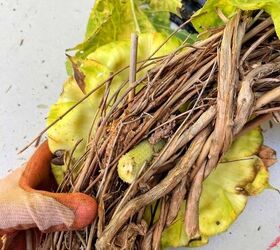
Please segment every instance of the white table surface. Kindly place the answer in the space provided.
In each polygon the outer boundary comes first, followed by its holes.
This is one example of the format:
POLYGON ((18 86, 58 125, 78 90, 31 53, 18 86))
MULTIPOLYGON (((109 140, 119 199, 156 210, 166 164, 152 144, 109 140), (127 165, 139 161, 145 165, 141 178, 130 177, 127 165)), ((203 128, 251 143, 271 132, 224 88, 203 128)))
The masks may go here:
MULTIPOLYGON (((61 90, 66 75, 64 63, 65 59, 65 49, 69 48, 82 40, 87 20, 92 4, 91 0, 82 1, 74 0, 50 0, 46 1, 40 0, 0 0, 0 138, 0 177, 4 176, 8 170, 21 165, 32 152, 33 148, 20 155, 16 152, 21 148, 43 129, 49 105, 55 101, 61 90)), ((232 227, 225 233, 217 237, 212 238, 207 246, 198 249, 207 250, 265 250, 276 237, 280 235, 280 196, 276 191, 267 190, 257 197, 251 198, 245 210, 232 227)), ((265 143, 273 147, 280 153, 280 126, 275 125, 273 129, 265 132, 265 143)), ((271 170, 271 184, 280 189, 280 164, 278 163, 271 170)))

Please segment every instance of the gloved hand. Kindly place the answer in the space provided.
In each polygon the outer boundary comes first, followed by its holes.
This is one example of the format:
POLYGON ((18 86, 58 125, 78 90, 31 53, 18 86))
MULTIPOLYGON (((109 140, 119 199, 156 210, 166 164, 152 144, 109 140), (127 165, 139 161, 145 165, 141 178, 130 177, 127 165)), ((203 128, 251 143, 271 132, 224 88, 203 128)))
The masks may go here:
MULTIPOLYGON (((36 228, 43 232, 59 231, 81 229, 91 223, 96 216, 97 208, 97 204, 95 200, 89 196, 81 193, 73 193, 69 194, 63 193, 53 193, 41 190, 48 190, 52 181, 52 176, 50 168, 50 163, 52 156, 46 141, 39 147, 30 159, 25 166, 17 169, 10 174, 5 178, 0 180, 0 237, 5 235, 6 245, 4 249, 25 249, 25 243, 24 238, 20 230, 36 228)), ((0 250, 1 248, 1 237, 0 239, 0 250)))

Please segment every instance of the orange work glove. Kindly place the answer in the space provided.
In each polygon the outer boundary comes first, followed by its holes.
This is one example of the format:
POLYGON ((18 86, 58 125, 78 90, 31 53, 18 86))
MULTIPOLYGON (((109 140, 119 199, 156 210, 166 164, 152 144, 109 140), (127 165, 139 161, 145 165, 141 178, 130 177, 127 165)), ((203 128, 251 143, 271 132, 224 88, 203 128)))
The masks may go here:
POLYGON ((97 202, 91 197, 81 193, 53 193, 41 190, 47 190, 53 182, 53 177, 50 168, 50 162, 52 158, 52 154, 49 149, 47 141, 39 147, 30 159, 25 166, 17 169, 10 174, 5 178, 0 180, 0 250, 1 248, 1 236, 5 235, 6 243, 5 249, 25 249, 25 241, 23 235, 19 230, 24 230, 37 227, 40 231, 45 232, 73 230, 78 230, 83 228, 90 224, 96 216, 97 210, 97 202))

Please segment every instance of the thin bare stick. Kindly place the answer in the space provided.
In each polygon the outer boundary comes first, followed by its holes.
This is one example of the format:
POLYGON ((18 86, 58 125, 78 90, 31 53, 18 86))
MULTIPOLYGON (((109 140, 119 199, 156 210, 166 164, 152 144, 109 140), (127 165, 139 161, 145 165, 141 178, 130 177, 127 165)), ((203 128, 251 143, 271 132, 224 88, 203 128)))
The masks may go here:
POLYGON ((87 241, 87 245, 86 250, 90 250, 92 249, 92 245, 93 241, 92 240, 94 236, 96 225, 97 220, 95 218, 95 221, 91 224, 90 229, 89 235, 87 241))
MULTIPOLYGON (((278 87, 273 89, 267 92, 257 99, 255 106, 255 108, 256 110, 273 101, 279 98, 280 96, 280 86, 278 87)), ((280 63, 277 68, 279 68, 278 71, 280 68, 280 63)))
POLYGON ((263 114, 267 114, 268 113, 280 111, 280 107, 271 107, 273 108, 269 108, 261 110, 255 111, 254 113, 258 115, 263 114))
POLYGON ((246 34, 244 37, 242 42, 244 43, 251 39, 252 38, 257 34, 258 34, 262 31, 268 27, 273 24, 273 22, 270 16, 269 18, 267 18, 262 22, 258 25, 248 32, 246 34))
POLYGON ((276 29, 272 28, 265 33, 256 41, 255 41, 245 53, 243 56, 240 61, 240 65, 244 65, 243 64, 246 59, 250 54, 252 52, 262 43, 269 37, 273 34, 274 34, 275 30, 276 29))
POLYGON ((166 221, 166 217, 168 213, 169 207, 169 202, 167 199, 167 197, 163 197, 162 199, 160 211, 160 215, 158 220, 156 223, 155 229, 153 233, 152 248, 152 249, 157 250, 161 249, 160 248, 160 246, 161 236, 163 231, 165 227, 166 221))
POLYGON ((83 238, 79 232, 77 231, 75 231, 75 233, 81 242, 83 247, 86 248, 86 244, 83 238))
POLYGON ((260 10, 252 19, 252 21, 250 21, 250 24, 249 22, 246 28, 246 30, 250 29, 257 20, 259 20, 259 19, 264 12, 264 10, 260 10))
MULTIPOLYGON (((136 73, 137 57, 138 39, 138 37, 136 33, 132 33, 131 36, 131 43, 130 60, 130 65, 129 78, 129 82, 130 86, 132 86, 136 79, 136 73)), ((132 89, 129 93, 128 97, 128 101, 131 102, 133 101, 135 94, 135 89, 132 89)))

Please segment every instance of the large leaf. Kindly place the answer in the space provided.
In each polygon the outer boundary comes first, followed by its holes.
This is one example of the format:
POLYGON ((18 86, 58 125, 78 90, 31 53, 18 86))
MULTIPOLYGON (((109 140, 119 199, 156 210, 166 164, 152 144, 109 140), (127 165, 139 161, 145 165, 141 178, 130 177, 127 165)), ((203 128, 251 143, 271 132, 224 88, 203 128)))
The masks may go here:
POLYGON ((202 32, 208 30, 206 29, 217 27, 223 24, 223 22, 217 13, 217 9, 223 12, 226 17, 231 17, 235 13, 237 9, 246 10, 255 10, 262 9, 271 15, 275 26, 278 37, 280 37, 280 1, 278 0, 234 0, 208 0, 203 7, 203 8, 198 11, 194 14, 192 18, 192 22, 197 31, 202 32))
MULTIPOLYGON (((50 109, 47 121, 48 125, 57 119, 87 94, 110 76, 110 74, 118 71, 129 64, 130 46, 130 40, 109 43, 98 48, 95 52, 91 54, 85 59, 79 61, 79 69, 85 76, 85 95, 72 76, 65 82, 62 93, 58 100, 50 109)), ((94 93, 86 100, 80 104, 66 116, 52 127, 48 130, 49 145, 52 152, 61 149, 68 151, 72 150, 76 143, 82 139, 82 141, 77 148, 74 155, 74 160, 81 156, 85 149, 93 119, 97 111, 105 90, 105 86, 94 93)), ((150 33, 139 35, 139 46, 137 58, 138 62, 148 57, 166 40, 166 36, 159 33, 150 33)), ((128 69, 113 78, 110 87, 110 91, 108 99, 112 96, 123 82, 128 79, 128 69)), ((160 56, 168 54, 178 47, 178 43, 176 40, 170 39, 154 56, 160 56)), ((148 67, 140 73, 142 74, 137 74, 137 79, 149 69, 148 67)))

